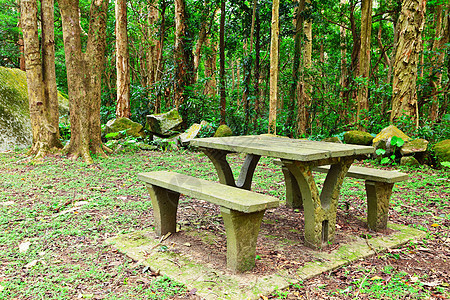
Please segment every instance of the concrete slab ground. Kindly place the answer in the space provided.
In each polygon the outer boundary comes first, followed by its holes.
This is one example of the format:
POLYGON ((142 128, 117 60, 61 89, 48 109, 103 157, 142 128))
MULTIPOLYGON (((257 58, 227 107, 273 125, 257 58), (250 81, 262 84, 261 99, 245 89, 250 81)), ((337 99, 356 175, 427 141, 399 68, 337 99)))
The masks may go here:
POLYGON ((340 267, 362 258, 367 257, 390 248, 396 247, 406 243, 411 240, 416 240, 424 237, 425 233, 421 231, 404 226, 390 223, 388 227, 396 231, 389 235, 368 239, 364 239, 357 236, 352 237, 352 242, 341 246, 337 249, 332 251, 312 251, 314 260, 305 264, 294 273, 280 272, 266 276, 257 276, 253 274, 233 274, 227 271, 217 270, 197 262, 181 252, 175 253, 168 251, 159 251, 163 245, 151 229, 118 236, 109 239, 108 243, 123 253, 154 271, 159 271, 161 275, 165 275, 177 281, 186 285, 188 289, 197 289, 197 295, 206 299, 258 299, 260 295, 266 295, 278 289, 282 289, 290 285, 340 267))

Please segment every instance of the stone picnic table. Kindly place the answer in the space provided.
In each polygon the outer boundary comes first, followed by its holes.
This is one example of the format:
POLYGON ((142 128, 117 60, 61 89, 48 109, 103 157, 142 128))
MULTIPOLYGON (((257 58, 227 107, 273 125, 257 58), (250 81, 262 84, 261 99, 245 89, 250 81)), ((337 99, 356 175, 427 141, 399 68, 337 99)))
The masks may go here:
POLYGON ((293 191, 301 194, 303 201, 305 230, 304 228, 305 245, 317 249, 334 241, 336 222, 336 214, 339 192, 346 174, 354 159, 374 153, 374 148, 370 146, 365 146, 294 139, 265 135, 255 135, 253 136, 243 136, 200 138, 192 140, 190 144, 197 147, 207 155, 214 165, 218 174, 220 183, 244 189, 250 190, 255 169, 261 156, 266 156, 280 159, 283 164, 288 168, 296 180, 293 184, 298 185, 293 191), (226 156, 230 153, 247 153, 246 157, 236 182, 226 156), (312 169, 324 165, 331 165, 324 181, 322 191, 319 191, 313 176, 312 169))

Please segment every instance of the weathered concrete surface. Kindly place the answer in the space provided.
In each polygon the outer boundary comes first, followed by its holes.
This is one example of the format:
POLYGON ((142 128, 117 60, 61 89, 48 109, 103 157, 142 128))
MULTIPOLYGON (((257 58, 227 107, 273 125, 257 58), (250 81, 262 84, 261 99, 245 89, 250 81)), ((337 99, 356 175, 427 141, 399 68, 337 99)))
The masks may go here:
MULTIPOLYGON (((404 226, 389 223, 388 227, 397 231, 390 235, 366 240, 356 236, 352 237, 353 242, 342 246, 338 249, 330 252, 309 250, 317 260, 307 263, 294 274, 288 274, 284 272, 280 272, 266 276, 256 276, 248 273, 240 274, 232 274, 231 272, 218 270, 198 263, 182 253, 157 252, 159 241, 152 230, 145 230, 110 238, 107 242, 133 259, 154 270, 159 270, 162 275, 168 276, 179 282, 184 284, 190 289, 196 288, 198 295, 206 299, 260 299, 259 295, 267 295, 277 289, 282 289, 292 284, 318 275, 340 267, 362 258, 370 256, 389 248, 393 248, 406 243, 411 240, 416 240, 426 236, 424 232, 404 226)), ((170 237, 162 243, 170 246, 170 237)))

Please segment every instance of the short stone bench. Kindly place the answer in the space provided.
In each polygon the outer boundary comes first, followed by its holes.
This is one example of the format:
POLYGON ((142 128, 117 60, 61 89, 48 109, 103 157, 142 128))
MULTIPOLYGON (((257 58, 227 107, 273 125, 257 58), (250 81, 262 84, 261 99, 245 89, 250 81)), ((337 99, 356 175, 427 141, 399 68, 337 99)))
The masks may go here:
POLYGON ((263 216, 266 209, 278 207, 279 203, 278 199, 268 195, 260 194, 246 190, 204 180, 173 172, 157 171, 138 174, 138 178, 144 182, 150 194, 154 213, 156 235, 161 236, 170 232, 176 233, 176 217, 179 198, 180 193, 198 199, 204 200, 220 206, 227 237, 227 267, 235 272, 243 272, 254 268, 255 261, 256 242, 263 216))
MULTIPOLYGON (((365 184, 367 199, 367 223, 369 228, 376 231, 382 230, 387 228, 389 201, 391 196, 394 183, 407 180, 409 175, 396 171, 391 171, 355 166, 351 166, 346 175, 348 177, 365 180, 365 184)), ((295 179, 291 174, 287 167, 284 166, 280 159, 272 161, 277 165, 281 165, 286 184, 286 205, 291 208, 302 208, 302 203, 301 194, 295 179)), ((330 166, 320 166, 313 169, 315 171, 325 173, 329 172, 330 166)))

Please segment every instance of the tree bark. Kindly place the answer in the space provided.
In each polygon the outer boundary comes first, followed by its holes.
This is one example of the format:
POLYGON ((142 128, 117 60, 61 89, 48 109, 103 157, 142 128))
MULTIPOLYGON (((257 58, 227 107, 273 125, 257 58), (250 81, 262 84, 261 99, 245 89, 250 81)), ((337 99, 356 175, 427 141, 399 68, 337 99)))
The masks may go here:
POLYGON ((131 114, 130 105, 130 73, 129 56, 128 45, 127 22, 127 9, 126 0, 117 0, 115 6, 116 26, 115 24, 116 38, 116 63, 117 79, 116 83, 117 93, 116 116, 118 118, 130 118, 131 114))
POLYGON ((220 76, 220 111, 221 119, 220 123, 225 125, 226 109, 226 102, 225 79, 225 3, 226 0, 221 0, 220 21, 220 39, 219 43, 220 53, 220 64, 219 68, 220 76))
POLYGON ((362 118, 361 114, 367 113, 369 108, 368 93, 368 84, 370 72, 370 58, 371 42, 372 20, 372 0, 362 0, 361 11, 361 46, 359 58, 359 69, 358 76, 362 82, 360 84, 358 89, 357 98, 357 115, 356 119, 358 126, 358 130, 365 130, 365 127, 360 123, 362 118))
POLYGON ((193 60, 190 42, 188 36, 186 22, 187 18, 184 0, 175 0, 175 50, 174 48, 175 56, 175 77, 174 100, 174 105, 178 108, 184 101, 187 96, 186 93, 186 88, 193 83, 193 60))
POLYGON ((419 124, 418 108, 416 83, 419 57, 422 50, 422 41, 421 34, 423 30, 425 18, 424 16, 426 8, 426 0, 404 0, 402 4, 402 10, 398 21, 400 32, 398 40, 394 65, 393 91, 392 104, 392 109, 390 121, 395 123, 404 116, 409 117, 411 122, 417 128, 419 124))
POLYGON ((279 0, 274 0, 272 3, 272 18, 271 29, 270 64, 270 87, 269 110, 269 120, 268 133, 276 134, 277 103, 278 101, 278 84, 279 62, 279 0))
POLYGON ((88 163, 94 162, 89 152, 103 156, 105 147, 101 143, 100 112, 101 75, 104 67, 103 61, 105 49, 107 0, 95 0, 91 3, 88 39, 84 55, 81 50, 81 28, 79 24, 79 0, 59 0, 62 20, 69 97, 70 103, 71 138, 70 142, 65 149, 70 157, 74 159, 81 157, 88 163))
POLYGON ((53 149, 62 147, 59 137, 59 118, 54 58, 54 40, 53 3, 48 0, 42 0, 41 18, 42 40, 43 44, 42 51, 42 63, 39 44, 37 12, 38 13, 37 1, 33 0, 25 0, 21 2, 21 25, 23 30, 24 52, 28 90, 29 106, 33 140, 31 149, 28 153, 36 159, 39 159, 45 156, 53 149))
POLYGON ((208 55, 205 61, 205 77, 207 78, 205 87, 203 91, 204 95, 215 96, 216 94, 217 85, 215 76, 216 76, 217 53, 218 49, 217 47, 217 43, 208 38, 205 42, 206 46, 210 48, 212 50, 211 51, 208 55))

